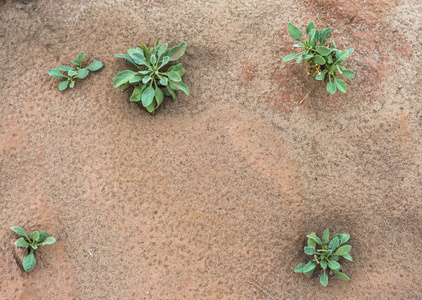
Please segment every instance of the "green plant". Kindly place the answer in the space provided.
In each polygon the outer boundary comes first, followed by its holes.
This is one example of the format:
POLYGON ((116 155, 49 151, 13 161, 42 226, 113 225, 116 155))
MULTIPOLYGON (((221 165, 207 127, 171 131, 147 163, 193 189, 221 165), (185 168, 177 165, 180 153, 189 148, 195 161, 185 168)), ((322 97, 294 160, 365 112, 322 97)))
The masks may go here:
POLYGON ((56 241, 54 237, 47 237, 46 231, 35 231, 31 233, 29 238, 24 228, 16 226, 9 228, 21 236, 15 243, 18 247, 29 248, 29 253, 23 260, 23 266, 24 270, 28 272, 35 268, 36 264, 36 260, 35 258, 34 251, 38 249, 39 246, 43 246, 45 245, 52 244, 56 241))
POLYGON ((60 65, 56 69, 52 69, 48 70, 48 74, 53 77, 58 79, 65 78, 67 79, 60 82, 59 86, 59 90, 64 90, 68 88, 68 87, 73 88, 76 82, 78 82, 90 75, 89 74, 89 71, 96 71, 102 68, 103 66, 102 62, 98 61, 93 61, 87 68, 82 68, 82 65, 85 60, 85 55, 83 51, 78 54, 77 59, 72 61, 73 64, 76 65, 76 68, 60 65))
POLYGON ((350 239, 350 234, 335 234, 330 241, 328 228, 324 232, 322 239, 318 238, 314 232, 306 236, 308 238, 307 243, 309 245, 303 248, 305 253, 314 257, 314 259, 305 264, 299 264, 293 271, 297 273, 302 273, 306 275, 313 273, 317 265, 320 265, 323 270, 323 273, 320 278, 320 282, 323 286, 327 286, 328 282, 328 276, 326 272, 327 268, 331 269, 334 272, 335 276, 343 280, 351 280, 348 276, 344 274, 338 261, 342 257, 352 262, 352 257, 348 254, 351 249, 351 245, 341 245, 346 243, 350 239))
POLYGON ((332 27, 316 31, 314 22, 310 22, 306 29, 309 40, 303 42, 301 30, 291 23, 288 24, 288 32, 293 39, 302 43, 294 45, 295 47, 304 49, 299 53, 289 54, 283 58, 283 63, 296 59, 298 64, 303 60, 308 62, 308 75, 312 76, 317 80, 325 80, 327 83, 326 89, 330 94, 334 94, 337 89, 344 93, 347 91, 347 86, 345 82, 337 77, 339 73, 346 78, 352 78, 356 74, 343 66, 343 63, 355 49, 351 48, 343 51, 338 50, 335 43, 331 38, 332 27))
POLYGON ((124 58, 126 63, 134 65, 139 69, 137 72, 130 70, 123 71, 117 74, 114 79, 114 88, 122 86, 121 91, 131 86, 135 87, 129 101, 137 102, 141 102, 148 112, 153 113, 162 103, 164 96, 171 96, 175 99, 175 94, 174 90, 181 90, 187 95, 189 95, 189 89, 182 81, 181 77, 186 73, 181 63, 171 66, 164 71, 162 68, 172 61, 179 59, 185 53, 186 47, 185 41, 169 50, 167 43, 159 45, 157 40, 153 47, 148 49, 144 43, 139 47, 127 50, 128 54, 118 54, 114 57, 124 58))

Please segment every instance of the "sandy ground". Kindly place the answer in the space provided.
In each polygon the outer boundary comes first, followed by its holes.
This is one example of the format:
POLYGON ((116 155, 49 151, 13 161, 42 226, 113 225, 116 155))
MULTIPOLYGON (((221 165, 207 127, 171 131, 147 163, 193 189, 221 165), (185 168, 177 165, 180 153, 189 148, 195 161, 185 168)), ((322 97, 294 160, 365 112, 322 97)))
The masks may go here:
POLYGON ((418 0, 192 0, 180 1, 56 0, 22 1, 2 0, 0 6, 0 299, 272 299, 361 299, 422 299, 421 248, 422 224, 422 122, 421 63, 422 1, 418 0), (184 78, 192 93, 189 97, 179 92, 176 103, 168 99, 154 117, 128 101, 129 93, 113 89, 113 76, 128 67, 113 55, 156 39, 174 45, 186 40, 188 47, 182 61, 187 72, 184 78), (348 94, 329 96, 321 85, 301 107, 297 103, 314 85, 303 65, 281 63, 282 58, 293 50, 286 28, 290 20, 303 29, 311 19, 319 28, 334 26, 333 34, 339 48, 356 48, 346 65, 357 72, 356 78, 348 81, 348 94), (352 278, 348 283, 332 277, 326 289, 313 278, 293 273, 294 267, 308 258, 303 252, 306 234, 315 231, 320 235, 327 227, 333 232, 351 233, 353 263, 345 262, 342 269, 352 278), (70 62, 83 49, 88 61, 103 60, 105 67, 70 90, 60 93, 57 80, 48 76, 46 70, 70 62), (8 228, 16 224, 30 230, 45 230, 59 241, 36 252, 38 267, 28 275, 18 264, 24 252, 14 246, 16 235, 8 228))

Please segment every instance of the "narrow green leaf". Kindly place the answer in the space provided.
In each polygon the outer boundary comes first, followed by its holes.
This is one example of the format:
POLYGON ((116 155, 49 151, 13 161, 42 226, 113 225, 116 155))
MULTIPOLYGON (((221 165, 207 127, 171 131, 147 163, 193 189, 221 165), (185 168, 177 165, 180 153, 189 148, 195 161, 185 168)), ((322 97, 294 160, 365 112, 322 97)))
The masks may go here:
POLYGON ((93 62, 86 68, 90 71, 96 71, 102 68, 103 67, 103 63, 99 61, 95 61, 93 62))
POLYGON ((129 79, 129 83, 133 85, 138 84, 142 81, 143 77, 143 76, 138 74, 136 75, 135 75, 131 78, 129 79))
POLYGON ((160 59, 162 55, 166 52, 168 45, 166 42, 165 44, 163 44, 158 47, 157 54, 158 58, 160 59))
POLYGON ((288 26, 288 31, 290 35, 293 39, 297 41, 302 41, 303 43, 302 37, 302 33, 300 29, 295 26, 291 23, 289 23, 288 26))
POLYGON ((302 263, 297 266, 296 267, 294 270, 295 273, 303 273, 303 268, 304 270, 305 265, 306 264, 302 263))
POLYGON ((66 77, 60 70, 56 69, 51 69, 46 72, 51 76, 55 78, 61 78, 66 77))
POLYGON ((322 239, 324 244, 327 244, 329 241, 329 229, 326 229, 324 232, 323 237, 322 239))
POLYGON ((147 60, 149 59, 145 57, 140 53, 135 53, 131 56, 134 62, 139 65, 144 65, 148 67, 150 67, 150 66, 147 60))
POLYGON ((328 265, 330 269, 335 270, 339 270, 341 267, 339 263, 335 261, 332 260, 328 262, 328 265))
POLYGON ((307 34, 309 35, 309 33, 313 30, 315 30, 315 25, 313 21, 309 23, 306 29, 307 34))
POLYGON ((174 90, 181 90, 187 95, 189 95, 189 90, 187 86, 181 81, 179 82, 169 81, 170 85, 170 87, 174 90))
POLYGON ((294 53, 295 54, 290 54, 284 57, 282 61, 284 63, 298 58, 299 56, 298 54, 294 53))
POLYGON ((173 81, 176 82, 180 82, 181 80, 181 78, 178 73, 174 71, 170 71, 168 75, 168 78, 173 81))
POLYGON ((312 233, 311 234, 306 236, 306 237, 315 241, 318 245, 322 245, 322 243, 319 237, 318 238, 314 232, 312 233))
POLYGON ((344 69, 342 72, 342 75, 346 78, 351 78, 355 76, 355 72, 352 72, 354 71, 348 69, 344 69))
POLYGON ((332 28, 330 27, 331 28, 324 29, 320 31, 320 45, 323 45, 328 39, 331 35, 331 32, 332 28))
POLYGON ((25 248, 28 248, 29 244, 25 239, 26 238, 22 237, 18 239, 15 243, 17 246, 25 248))
POLYGON ((82 50, 79 54, 77 59, 79 63, 79 66, 81 66, 81 65, 85 60, 85 55, 83 51, 82 50))
POLYGON ((314 54, 307 54, 306 55, 305 54, 303 58, 305 59, 303 60, 308 60, 314 57, 314 54))
POLYGON ((53 237, 48 237, 42 242, 43 243, 37 244, 41 246, 52 244, 56 242, 56 239, 53 237))
POLYGON ((344 245, 337 249, 337 252, 336 250, 335 255, 343 256, 347 254, 351 250, 352 246, 348 245, 344 245))
POLYGON ((61 66, 63 65, 57 67, 58 70, 66 72, 70 70, 74 70, 75 69, 69 66, 61 66))
POLYGON ((324 286, 327 286, 328 284, 328 276, 325 272, 325 271, 324 269, 324 273, 325 274, 321 275, 320 279, 320 283, 324 286))
POLYGON ((60 82, 59 86, 59 90, 61 91, 66 90, 69 84, 69 81, 68 80, 60 82))
POLYGON ((155 90, 155 99, 157 103, 156 109, 157 108, 161 105, 161 104, 163 100, 164 96, 164 95, 160 88, 156 87, 155 90))
POLYGON ((304 247, 304 252, 309 255, 314 255, 316 251, 314 247, 304 247))
POLYGON ((341 279, 347 281, 351 279, 345 274, 339 271, 335 270, 333 270, 336 277, 337 277, 341 279))
POLYGON ((318 55, 315 55, 313 59, 314 64, 323 65, 327 62, 325 60, 322 56, 318 55))
POLYGON ((300 48, 304 48, 304 45, 300 44, 296 44, 294 45, 293 46, 293 47, 300 48))
POLYGON ((115 89, 116 88, 123 84, 127 83, 133 76, 137 75, 137 72, 135 72, 130 70, 126 70, 119 73, 115 76, 113 85, 115 89))
POLYGON ((350 261, 353 261, 352 256, 350 254, 347 254, 343 255, 343 257, 344 258, 350 261))
POLYGON ((33 250, 31 249, 29 254, 24 258, 23 262, 23 266, 24 270, 28 272, 34 269, 36 265, 36 261, 33 250))
POLYGON ((147 107, 151 104, 153 100, 155 95, 155 91, 152 86, 152 83, 142 94, 141 98, 143 106, 146 107, 147 107))
POLYGON ((155 55, 151 55, 150 60, 151 64, 155 65, 155 64, 157 60, 157 59, 155 55))
POLYGON ((30 240, 25 230, 25 229, 22 228, 17 226, 13 226, 9 228, 19 235, 27 238, 28 242, 30 240))
POLYGON ((309 38, 309 40, 314 40, 315 34, 316 34, 316 30, 315 29, 311 30, 308 34, 309 38))
POLYGON ((316 51, 322 56, 326 56, 330 54, 332 51, 332 50, 328 48, 323 46, 318 46, 320 47, 317 47, 316 51))
POLYGON ((142 48, 144 55, 144 56, 149 62, 151 54, 149 50, 143 42, 141 45, 141 49, 142 48))
POLYGON ((312 273, 315 270, 316 264, 317 263, 313 261, 309 261, 304 267, 303 269, 303 273, 307 275, 312 273))
POLYGON ((174 90, 169 86, 171 85, 167 85, 166 88, 170 95, 172 96, 173 100, 175 100, 175 96, 176 98, 174 90))
POLYGON ((185 52, 186 48, 186 44, 184 41, 177 46, 173 47, 167 54, 167 56, 169 56, 171 61, 174 61, 180 58, 185 52))
POLYGON ((328 247, 331 250, 335 250, 339 245, 339 241, 338 237, 334 237, 329 244, 328 247))

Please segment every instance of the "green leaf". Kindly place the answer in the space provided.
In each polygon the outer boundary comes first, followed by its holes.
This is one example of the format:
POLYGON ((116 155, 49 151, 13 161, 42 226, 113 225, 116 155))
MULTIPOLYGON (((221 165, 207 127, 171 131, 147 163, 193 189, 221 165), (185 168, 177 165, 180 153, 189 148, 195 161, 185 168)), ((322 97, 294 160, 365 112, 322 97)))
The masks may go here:
POLYGON ((159 69, 166 65, 170 61, 170 57, 166 56, 164 56, 164 57, 159 68, 157 69, 159 69))
POLYGON ((293 46, 293 47, 300 48, 304 48, 304 45, 300 44, 296 44, 294 45, 293 46))
POLYGON ((355 76, 355 72, 352 72, 354 71, 348 69, 344 69, 342 72, 342 75, 346 78, 351 78, 355 76))
POLYGON ((332 50, 326 47, 320 46, 318 47, 317 47, 316 51, 322 56, 326 56, 330 54, 332 51, 332 50))
POLYGON ((185 70, 182 65, 182 63, 180 63, 174 66, 171 66, 168 70, 168 72, 173 71, 177 72, 181 78, 185 73, 185 70))
POLYGON ((330 258, 330 260, 335 261, 339 261, 339 259, 340 257, 336 255, 331 255, 330 258))
POLYGON ((327 228, 324 232, 322 240, 324 244, 327 244, 329 241, 329 231, 327 228))
POLYGON ((52 244, 56 242, 56 239, 53 237, 48 237, 41 243, 37 245, 42 246, 52 244))
POLYGON ((282 61, 284 63, 298 58, 299 56, 299 54, 293 53, 295 54, 290 54, 284 57, 282 61))
POLYGON ((178 73, 174 71, 170 71, 168 75, 168 78, 173 81, 176 82, 180 82, 181 80, 181 78, 178 73))
POLYGON ((72 80, 69 85, 70 88, 73 88, 75 84, 74 80, 73 82, 72 80))
POLYGON ((309 255, 311 255, 315 254, 316 251, 314 247, 304 247, 304 252, 309 255))
POLYGON ((309 33, 313 30, 315 30, 315 25, 313 21, 309 23, 306 29, 306 31, 309 37, 309 33))
POLYGON ((326 87, 327 91, 331 94, 334 94, 336 90, 336 86, 335 83, 330 81, 327 85, 326 87))
POLYGON ((303 273, 303 270, 305 266, 306 265, 302 263, 297 266, 296 267, 294 270, 295 273, 303 273))
POLYGON ((145 76, 142 78, 142 82, 145 84, 149 82, 152 78, 151 76, 145 76))
POLYGON ((327 62, 325 60, 322 56, 318 55, 315 55, 313 59, 314 64, 323 65, 327 62))
POLYGON ((25 230, 25 229, 22 228, 17 226, 13 226, 9 228, 19 235, 27 238, 28 242, 30 240, 25 230))
POLYGON ((343 51, 340 51, 336 52, 336 57, 338 61, 344 61, 349 55, 349 51, 347 50, 343 51))
POLYGON ((334 254, 336 255, 343 256, 347 254, 351 250, 352 246, 348 245, 344 245, 337 249, 337 250, 334 254))
POLYGON ((322 243, 319 237, 318 238, 314 232, 310 233, 312 234, 305 236, 308 238, 313 240, 317 243, 319 244, 317 245, 322 245, 322 243))
POLYGON ((25 239, 26 238, 22 237, 18 239, 15 243, 17 246, 25 248, 28 248, 29 244, 25 239))
POLYGON ((340 241, 340 245, 345 243, 350 239, 350 235, 348 234, 336 234, 332 237, 335 238, 333 237, 338 237, 340 241))
POLYGON ((336 237, 334 237, 331 241, 328 246, 329 249, 334 250, 339 246, 339 239, 336 237))
POLYGON ((135 72, 130 70, 126 70, 119 73, 115 76, 113 85, 115 89, 116 88, 123 84, 127 83, 133 76, 137 75, 137 72, 135 72))
POLYGON ((152 63, 154 66, 157 61, 157 59, 155 55, 151 55, 150 59, 151 65, 152 63))
POLYGON ((82 50, 79 54, 77 59, 80 64, 79 65, 80 67, 81 65, 85 60, 85 55, 83 51, 82 50))
POLYGON ((69 66, 61 66, 63 65, 57 67, 58 70, 66 72, 70 70, 74 70, 75 69, 69 66))
POLYGON ((156 101, 153 101, 150 105, 146 107, 146 110, 150 113, 154 112, 157 106, 156 105, 156 101))
POLYGON ((78 73, 74 70, 69 70, 68 72, 68 76, 76 76, 78 73))
POLYGON ((39 247, 35 244, 30 244, 30 245, 33 250, 37 250, 38 248, 39 247))
POLYGON ((186 44, 187 43, 183 42, 177 46, 174 47, 165 55, 169 56, 171 61, 174 61, 180 58, 185 52, 186 48, 186 44))
POLYGON ((168 83, 168 78, 166 77, 162 77, 164 78, 161 78, 159 82, 162 86, 166 86, 168 83))
POLYGON ((80 62, 77 60, 73 60, 72 63, 78 66, 81 66, 80 62))
POLYGON ((339 271, 335 270, 333 270, 336 277, 337 277, 341 279, 347 281, 351 279, 345 274, 339 271))
POLYGON ((174 90, 169 86, 171 85, 167 85, 166 88, 170 95, 172 96, 173 100, 175 100, 175 96, 176 98, 174 90))
POLYGON ((314 240, 310 239, 308 239, 307 242, 308 246, 311 247, 316 248, 316 244, 317 244, 314 240))
POLYGON ((315 29, 311 30, 308 34, 309 38, 309 40, 314 40, 315 34, 316 34, 316 30, 315 29))
POLYGON ((36 265, 36 261, 33 250, 31 249, 29 254, 24 258, 23 262, 23 266, 24 270, 28 272, 34 269, 36 265))
POLYGON ((83 68, 81 69, 79 69, 78 72, 78 77, 81 79, 83 79, 89 75, 89 71, 87 69, 83 68))
POLYGON ((320 31, 320 45, 323 45, 328 39, 331 35, 331 32, 332 28, 330 27, 331 28, 324 29, 320 31))
POLYGON ((174 90, 181 90, 187 95, 189 95, 189 90, 187 86, 181 81, 179 82, 169 81, 170 85, 170 87, 174 90))
POLYGON ((314 54, 307 54, 303 56, 304 61, 305 60, 308 60, 314 57, 314 54))
POLYGON ((346 93, 347 91, 347 87, 346 83, 342 80, 340 79, 334 78, 334 83, 335 81, 336 86, 341 92, 346 93))
POLYGON ((325 270, 327 267, 328 263, 324 260, 323 259, 320 263, 321 267, 325 270))
POLYGON ((146 107, 147 107, 151 104, 153 100, 155 95, 155 91, 151 84, 142 94, 141 98, 143 106, 146 107))
POLYGON ((51 69, 47 71, 49 75, 55 78, 61 78, 66 77, 60 70, 56 69, 51 69))
POLYGON ((136 74, 138 75, 133 76, 129 81, 129 83, 135 85, 135 84, 139 84, 142 80, 143 79, 142 75, 136 74))
POLYGON ((150 66, 147 60, 149 60, 140 53, 135 53, 131 56, 134 62, 139 65, 144 65, 148 67, 150 67, 150 66))
POLYGON ((350 261, 353 261, 352 256, 348 254, 344 254, 346 255, 343 255, 343 259, 344 258, 350 261))
POLYGON ((324 58, 326 61, 326 63, 331 64, 333 63, 333 60, 331 55, 327 55, 329 56, 324 56, 324 58))
POLYGON ((310 261, 304 266, 303 271, 303 273, 307 275, 312 273, 315 270, 316 264, 314 261, 310 261))
POLYGON ((143 42, 141 45, 141 49, 142 48, 144 55, 144 56, 149 62, 151 54, 149 50, 143 42))
POLYGON ((328 265, 330 269, 335 270, 339 270, 341 267, 339 263, 335 261, 332 260, 328 262, 328 265))
POLYGON ((38 240, 38 242, 41 242, 45 240, 47 236, 46 232, 44 231, 39 231, 40 236, 38 240))
POLYGON ((290 35, 293 39, 297 41, 302 41, 303 43, 302 37, 302 33, 300 29, 295 26, 291 23, 289 23, 288 26, 288 31, 290 35))
POLYGON ((38 241, 40 236, 38 231, 33 231, 35 232, 32 232, 30 237, 33 242, 37 242, 38 241))
POLYGON ((325 271, 324 269, 324 273, 320 278, 320 282, 323 286, 327 286, 328 284, 328 276, 325 272, 325 271))
POLYGON ((316 75, 315 78, 317 80, 324 80, 325 76, 326 73, 321 73, 320 75, 316 75))
POLYGON ((102 68, 103 66, 102 62, 98 61, 95 61, 93 62, 86 68, 90 71, 96 71, 102 68))
POLYGON ((302 59, 302 55, 299 55, 297 59, 297 63, 301 63, 302 59))
POLYGON ((347 50, 349 52, 349 56, 353 53, 354 49, 352 48, 351 48, 347 50))
POLYGON ((127 63, 134 65, 136 65, 131 57, 132 56, 130 56, 127 54, 119 54, 115 55, 115 57, 120 58, 124 58, 127 63))
POLYGON ((69 81, 68 80, 60 82, 59 86, 59 90, 61 91, 66 90, 69 84, 69 81))
MULTIPOLYGON (((130 101, 135 102, 139 102, 141 99, 141 91, 140 93, 141 88, 142 87, 139 86, 135 87, 132 94, 130 98, 130 101)), ((145 86, 146 85, 142 86, 145 87, 145 86)))
POLYGON ((161 104, 164 98, 164 95, 160 88, 156 87, 155 90, 155 99, 157 103, 156 109, 157 108, 158 108, 161 104))
POLYGON ((158 47, 157 54, 158 58, 160 59, 163 54, 164 54, 167 49, 168 45, 166 42, 165 44, 163 44, 158 47))

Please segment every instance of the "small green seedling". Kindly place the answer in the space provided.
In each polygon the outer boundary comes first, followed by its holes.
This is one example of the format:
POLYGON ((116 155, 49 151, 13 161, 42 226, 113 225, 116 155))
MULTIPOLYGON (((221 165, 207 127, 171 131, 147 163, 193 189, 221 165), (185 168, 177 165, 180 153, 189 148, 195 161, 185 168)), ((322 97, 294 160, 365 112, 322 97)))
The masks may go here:
POLYGON ((346 78, 351 78, 355 76, 354 72, 344 67, 343 63, 355 49, 351 48, 343 51, 337 49, 335 43, 331 38, 332 27, 320 30, 316 30, 314 22, 312 22, 305 28, 309 39, 305 42, 302 38, 302 31, 291 23, 288 24, 288 32, 293 39, 302 43, 293 46, 303 50, 299 53, 290 54, 284 57, 283 63, 296 59, 298 64, 303 60, 308 62, 308 75, 312 76, 317 80, 324 80, 327 84, 326 89, 330 94, 334 94, 337 89, 344 93, 347 91, 347 86, 345 82, 337 77, 339 73, 346 78))
POLYGON ((73 64, 76 65, 76 68, 60 65, 56 69, 52 69, 48 70, 48 74, 53 77, 58 79, 65 78, 67 79, 60 82, 59 86, 59 90, 63 91, 67 89, 68 87, 73 88, 76 82, 78 82, 90 75, 89 74, 89 71, 96 71, 102 68, 103 66, 102 62, 98 61, 93 61, 87 68, 82 68, 82 65, 85 60, 85 55, 83 51, 78 54, 77 59, 72 61, 73 64))
POLYGON ((114 88, 122 86, 121 91, 131 86, 135 87, 129 101, 137 102, 141 102, 148 112, 152 113, 160 106, 163 101, 164 96, 171 96, 175 101, 175 90, 181 90, 187 95, 189 95, 189 89, 182 81, 182 76, 186 73, 181 63, 163 69, 167 64, 178 59, 185 53, 186 47, 185 41, 169 50, 167 43, 160 45, 156 41, 154 47, 148 49, 144 43, 139 47, 127 50, 127 54, 118 54, 114 57, 124 58, 126 63, 134 65, 139 69, 138 71, 126 70, 121 72, 114 77, 114 88))
POLYGON ((320 278, 320 282, 323 286, 327 286, 328 282, 328 276, 326 272, 327 268, 331 269, 335 276, 343 280, 351 280, 348 276, 344 274, 338 261, 342 257, 352 262, 352 257, 348 254, 352 247, 349 245, 340 246, 346 243, 350 239, 350 234, 335 234, 330 241, 328 228, 324 232, 322 240, 316 236, 314 232, 306 236, 309 240, 307 242, 308 246, 303 248, 305 253, 314 257, 314 259, 305 264, 299 264, 293 271, 297 273, 302 273, 306 275, 313 273, 317 265, 320 265, 323 270, 323 273, 320 278))
POLYGON ((46 231, 33 231, 29 238, 26 232, 23 228, 16 226, 9 228, 21 236, 15 243, 18 247, 29 248, 29 253, 23 260, 23 266, 24 270, 28 272, 34 269, 36 265, 36 261, 34 251, 38 249, 39 246, 42 246, 52 244, 56 241, 54 237, 47 237, 46 231))

